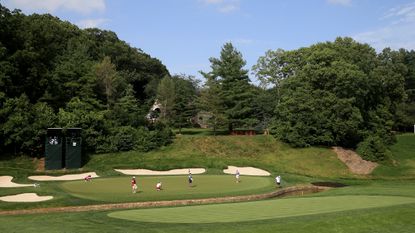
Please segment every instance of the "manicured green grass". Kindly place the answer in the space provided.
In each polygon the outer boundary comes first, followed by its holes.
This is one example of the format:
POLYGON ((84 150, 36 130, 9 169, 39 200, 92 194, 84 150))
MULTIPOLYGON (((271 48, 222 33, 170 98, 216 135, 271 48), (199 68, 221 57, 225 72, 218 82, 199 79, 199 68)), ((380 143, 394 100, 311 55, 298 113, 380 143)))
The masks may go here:
POLYGON ((272 178, 266 177, 254 177, 242 176, 240 183, 236 183, 234 176, 228 175, 193 175, 194 181, 190 187, 188 184, 187 176, 167 176, 147 177, 143 176, 137 177, 138 193, 132 193, 130 182, 131 176, 124 177, 93 179, 91 182, 77 181, 66 182, 61 184, 62 188, 69 193, 79 198, 89 199, 93 200, 109 202, 126 202, 147 201, 168 200, 187 199, 250 194, 267 192, 275 189, 272 178), (163 183, 163 190, 157 191, 154 187, 159 180, 163 183))
POLYGON ((382 207, 389 206, 415 203, 415 198, 408 197, 386 196, 365 196, 361 195, 359 196, 318 197, 283 199, 241 203, 219 204, 196 206, 145 209, 121 211, 111 213, 107 216, 123 219, 144 222, 179 223, 207 223, 230 222, 239 222, 279 218, 308 215, 327 213, 350 210, 382 207))
MULTIPOLYGON (((338 211, 334 212, 306 215, 239 222, 211 223, 199 223, 195 224, 181 223, 158 223, 133 221, 108 217, 112 211, 98 211, 75 213, 62 213, 27 215, 7 216, 0 216, 0 232, 81 232, 147 232, 188 233, 192 232, 204 233, 218 232, 256 233, 254 232, 269 233, 279 232, 286 233, 306 233, 315 232, 324 233, 341 232, 354 233, 358 232, 373 233, 413 233, 415 228, 415 204, 409 204, 370 208, 338 211)), ((379 188, 384 188, 396 183, 386 181, 370 188, 373 193, 384 193, 379 188)), ((406 185, 403 181, 396 189, 408 194, 414 199, 415 194, 412 190, 404 191, 414 183, 406 185)), ((288 199, 270 201, 296 201, 295 196, 288 199)), ((248 209, 245 214, 254 214, 262 210, 255 211, 248 209)), ((354 185, 347 189, 347 193, 353 193, 354 185)), ((356 186, 360 189, 369 184, 362 184, 356 186)), ((289 206, 289 211, 295 211, 294 206, 289 206)), ((334 201, 333 205, 337 205, 341 201, 334 201)), ((307 205, 303 205, 298 208, 307 208, 307 205)), ((321 208, 330 208, 325 205, 321 208)), ((300 199, 309 199, 313 197, 300 199)))

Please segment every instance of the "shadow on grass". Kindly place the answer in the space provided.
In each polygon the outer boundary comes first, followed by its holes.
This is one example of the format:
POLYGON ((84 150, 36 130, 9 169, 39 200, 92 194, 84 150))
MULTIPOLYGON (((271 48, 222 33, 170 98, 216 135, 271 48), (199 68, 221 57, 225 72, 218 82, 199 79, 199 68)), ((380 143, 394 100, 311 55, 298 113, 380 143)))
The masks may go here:
POLYGON ((310 184, 317 186, 329 187, 336 188, 344 187, 348 186, 348 185, 340 183, 334 182, 313 182, 310 184))
MULTIPOLYGON (((182 135, 193 136, 205 136, 224 135, 229 135, 229 131, 227 130, 218 130, 214 131, 210 129, 182 129, 180 134, 182 135)), ((177 134, 179 134, 179 130, 175 130, 173 131, 177 134)))

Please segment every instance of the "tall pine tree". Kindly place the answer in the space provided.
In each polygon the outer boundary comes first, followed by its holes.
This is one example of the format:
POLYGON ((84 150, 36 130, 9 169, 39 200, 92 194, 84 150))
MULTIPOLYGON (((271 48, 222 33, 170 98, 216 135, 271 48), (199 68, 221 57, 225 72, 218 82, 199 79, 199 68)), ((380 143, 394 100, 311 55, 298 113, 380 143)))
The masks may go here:
POLYGON ((253 118, 252 119, 253 113, 252 101, 254 96, 253 91, 248 74, 248 70, 242 69, 246 65, 246 61, 243 58, 241 53, 230 43, 226 43, 222 48, 220 58, 210 58, 212 72, 203 75, 209 78, 211 82, 214 80, 218 83, 219 90, 219 94, 223 101, 224 115, 228 122, 228 129, 231 130, 240 127, 251 127, 257 124, 257 120, 253 118))

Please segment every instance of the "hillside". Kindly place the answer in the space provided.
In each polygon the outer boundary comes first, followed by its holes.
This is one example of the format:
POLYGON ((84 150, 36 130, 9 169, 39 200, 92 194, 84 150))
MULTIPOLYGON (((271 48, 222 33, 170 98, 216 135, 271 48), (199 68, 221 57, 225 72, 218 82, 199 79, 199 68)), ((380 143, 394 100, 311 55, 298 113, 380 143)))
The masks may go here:
MULTIPOLYGON (((415 150, 415 136, 411 134, 398 135, 396 144, 391 147, 392 162, 381 163, 372 174, 365 176, 352 174, 347 167, 341 162, 330 148, 309 147, 300 149, 294 148, 271 137, 262 135, 248 137, 244 136, 210 136, 207 130, 190 135, 178 135, 172 144, 147 153, 132 151, 128 152, 91 155, 87 162, 81 170, 88 171, 95 171, 102 175, 117 175, 113 168, 144 168, 158 170, 165 170, 188 167, 203 167, 208 168, 208 174, 218 174, 229 165, 242 166, 253 166, 268 170, 274 175, 279 174, 326 178, 403 178, 410 179, 415 177, 415 160, 413 154, 415 150)), ((38 160, 25 157, 18 157, 13 159, 0 161, 1 175, 10 175, 23 179, 28 174, 39 173, 35 171, 38 160)), ((51 173, 65 173, 78 171, 62 171, 48 172, 51 173)))
POLYGON ((402 177, 408 179, 415 179, 415 134, 403 134, 397 136, 397 143, 390 147, 391 153, 391 161, 385 164, 381 164, 379 167, 374 170, 373 175, 377 177, 386 178, 391 178, 402 177))
POLYGON ((104 154, 92 156, 90 161, 86 164, 85 168, 91 170, 98 170, 102 172, 107 172, 114 168, 145 168, 159 170, 164 170, 185 167, 207 167, 212 173, 216 169, 221 169, 225 168, 229 165, 244 166, 255 166, 268 170, 274 174, 281 173, 289 173, 309 176, 326 177, 350 177, 352 175, 347 168, 336 156, 330 149, 313 147, 300 149, 294 149, 287 145, 276 140, 270 136, 254 136, 250 137, 242 136, 187 136, 184 135, 176 137, 173 144, 148 153, 131 152, 112 154, 104 154))

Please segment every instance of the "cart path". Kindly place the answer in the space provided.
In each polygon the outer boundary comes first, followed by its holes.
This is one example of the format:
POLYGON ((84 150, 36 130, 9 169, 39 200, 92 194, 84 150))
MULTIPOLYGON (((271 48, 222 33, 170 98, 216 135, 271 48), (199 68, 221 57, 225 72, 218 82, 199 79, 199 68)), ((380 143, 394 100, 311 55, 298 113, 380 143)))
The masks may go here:
POLYGON ((311 193, 320 192, 329 189, 328 187, 309 185, 303 185, 301 186, 296 186, 280 189, 269 193, 240 196, 222 197, 216 198, 194 199, 181 200, 161 201, 138 202, 105 204, 81 206, 54 207, 46 208, 29 209, 19 210, 12 210, 0 211, 0 216, 5 215, 16 215, 29 214, 50 213, 75 212, 96 211, 139 208, 157 207, 180 206, 204 204, 223 203, 237 202, 261 200, 289 195, 296 195, 306 193, 311 193))

